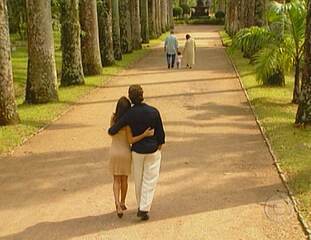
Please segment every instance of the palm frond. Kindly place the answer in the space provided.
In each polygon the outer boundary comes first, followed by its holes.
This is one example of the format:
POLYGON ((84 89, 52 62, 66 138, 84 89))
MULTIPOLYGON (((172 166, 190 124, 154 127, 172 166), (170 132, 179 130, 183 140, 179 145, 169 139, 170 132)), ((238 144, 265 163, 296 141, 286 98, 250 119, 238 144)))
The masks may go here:
POLYGON ((291 38, 286 38, 281 45, 277 45, 271 44, 262 49, 256 54, 255 59, 256 66, 257 80, 262 83, 266 84, 271 76, 278 72, 285 74, 289 72, 293 69, 294 64, 293 59, 294 61, 293 55, 294 43, 291 38))
POLYGON ((299 48, 300 49, 304 42, 305 29, 306 21, 307 10, 306 9, 305 4, 298 0, 293 0, 289 3, 285 4, 286 10, 287 15, 289 19, 289 26, 291 35, 295 42, 295 45, 297 52, 299 48))
POLYGON ((270 76, 278 69, 278 65, 276 56, 277 46, 273 45, 272 46, 266 47, 260 50, 256 56, 255 57, 256 69, 257 81, 261 83, 266 84, 267 83, 270 76))
POLYGON ((276 39, 280 40, 282 39, 287 26, 288 26, 288 19, 285 14, 286 10, 284 6, 284 4, 279 3, 275 1, 271 1, 269 5, 267 12, 268 28, 269 26, 270 31, 274 33, 276 39))
POLYGON ((241 50, 249 56, 251 57, 266 45, 270 42, 274 40, 273 36, 269 30, 263 27, 259 27, 255 26, 255 27, 246 28, 241 30, 237 33, 233 39, 232 44, 232 49, 239 49, 241 50))

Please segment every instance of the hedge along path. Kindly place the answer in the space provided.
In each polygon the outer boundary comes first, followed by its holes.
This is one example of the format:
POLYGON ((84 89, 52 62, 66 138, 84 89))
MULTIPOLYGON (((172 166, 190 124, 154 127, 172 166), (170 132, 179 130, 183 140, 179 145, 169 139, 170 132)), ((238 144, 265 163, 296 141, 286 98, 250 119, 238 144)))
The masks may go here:
POLYGON ((185 34, 190 32, 196 39, 198 48, 197 64, 194 69, 167 70, 163 51, 160 46, 132 67, 111 80, 103 87, 95 90, 79 102, 66 114, 24 145, 16 150, 12 156, 0 158, 0 220, 0 240, 25 239, 39 240, 96 239, 181 239, 223 240, 242 239, 253 240, 283 239, 298 240, 305 239, 302 229, 281 181, 273 164, 272 158, 256 123, 232 66, 221 44, 218 33, 219 28, 211 26, 183 26, 176 29, 179 38, 183 39, 185 34), (164 148, 160 179, 153 205, 150 222, 140 223, 136 217, 136 208, 133 182, 131 179, 127 202, 129 209, 121 220, 115 216, 112 189, 112 181, 108 168, 108 158, 110 138, 106 133, 111 114, 119 97, 127 94, 128 85, 135 83, 142 84, 145 91, 146 101, 155 106, 161 111, 167 134, 167 143, 164 148))

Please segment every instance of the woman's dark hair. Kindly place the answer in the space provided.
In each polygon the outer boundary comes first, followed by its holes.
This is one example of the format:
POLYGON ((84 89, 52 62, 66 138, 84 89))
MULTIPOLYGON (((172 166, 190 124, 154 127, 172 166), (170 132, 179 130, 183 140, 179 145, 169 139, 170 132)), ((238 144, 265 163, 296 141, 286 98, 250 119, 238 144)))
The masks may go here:
POLYGON ((192 37, 188 34, 186 34, 186 38, 187 40, 191 38, 192 37))
POLYGON ((113 119, 115 121, 119 120, 131 107, 131 103, 130 103, 129 99, 123 96, 124 97, 122 97, 118 100, 115 113, 113 119))
POLYGON ((129 93, 129 97, 131 101, 134 105, 142 103, 144 99, 143 96, 143 90, 141 86, 139 85, 131 85, 129 88, 128 95, 129 93))

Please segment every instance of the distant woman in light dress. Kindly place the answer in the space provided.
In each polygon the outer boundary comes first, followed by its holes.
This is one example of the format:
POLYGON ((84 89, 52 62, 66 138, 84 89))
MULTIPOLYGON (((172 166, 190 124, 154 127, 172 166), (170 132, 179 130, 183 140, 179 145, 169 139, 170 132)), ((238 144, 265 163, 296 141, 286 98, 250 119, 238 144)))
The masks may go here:
POLYGON ((184 62, 186 65, 186 67, 191 69, 195 63, 196 48, 196 44, 194 38, 193 40, 189 34, 186 35, 186 40, 183 52, 183 56, 184 62))
MULTIPOLYGON (((116 211, 119 218, 123 217, 123 211, 127 209, 125 203, 126 196, 128 187, 128 176, 131 172, 131 148, 130 144, 138 142, 144 138, 154 135, 154 130, 149 128, 142 134, 133 138, 132 132, 129 126, 126 126, 117 133, 116 135, 112 136, 112 141, 110 151, 110 159, 109 166, 114 179, 113 185, 113 189, 115 201, 116 211)), ((125 97, 121 97, 117 103, 116 110, 111 119, 110 125, 112 126, 118 120, 131 108, 131 104, 129 100, 125 97)))

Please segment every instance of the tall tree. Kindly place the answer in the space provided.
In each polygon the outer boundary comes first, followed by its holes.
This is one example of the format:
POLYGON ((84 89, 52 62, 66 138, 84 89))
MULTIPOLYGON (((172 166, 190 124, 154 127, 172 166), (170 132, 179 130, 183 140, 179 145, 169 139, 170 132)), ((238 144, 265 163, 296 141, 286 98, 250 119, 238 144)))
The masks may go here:
POLYGON ((142 42, 144 43, 148 43, 149 41, 149 24, 148 7, 148 0, 140 0, 140 12, 141 28, 141 32, 142 42))
POLYGON ((130 3, 131 20, 132 38, 132 42, 133 48, 134 50, 139 49, 142 47, 141 44, 141 33, 140 14, 140 0, 131 0, 130 3))
POLYGON ((113 64, 114 62, 113 42, 112 31, 112 1, 110 0, 97 0, 98 21, 99 31, 99 37, 100 49, 102 65, 105 66, 109 66, 113 64))
POLYGON ((233 35, 237 32, 238 32, 238 9, 239 7, 235 0, 227 0, 226 13, 225 28, 228 34, 232 36, 233 35))
POLYGON ((266 25, 265 12, 267 8, 267 0, 256 0, 255 5, 255 25, 258 26, 262 26, 266 25))
POLYGON ((227 0, 226 11, 226 17, 225 26, 226 30, 230 35, 234 35, 236 33, 241 29, 246 28, 253 26, 261 26, 265 24, 264 16, 264 12, 266 8, 266 0, 227 0))
POLYGON ((7 0, 9 19, 9 23, 10 33, 18 33, 20 38, 23 40, 26 39, 27 34, 26 33, 27 28, 26 19, 27 21, 26 12, 26 1, 24 0, 9 0, 8 2, 7 0))
POLYGON ((79 14, 79 0, 60 0, 61 18, 60 16, 61 24, 61 36, 62 58, 62 68, 61 85, 63 86, 84 84, 84 77, 82 64, 81 53, 80 31, 79 14))
POLYGON ((167 16, 168 12, 167 5, 167 0, 163 1, 161 1, 161 27, 162 33, 166 32, 167 30, 167 25, 168 27, 167 20, 167 16))
POLYGON ((300 97, 300 101, 297 112, 296 117, 296 124, 302 125, 306 126, 311 124, 311 1, 309 0, 308 3, 307 16, 306 20, 307 22, 306 26, 305 39, 304 62, 304 66, 301 91, 300 97))
POLYGON ((218 11, 226 12, 225 11, 225 5, 226 1, 224 0, 218 0, 218 7, 217 5, 218 11))
POLYGON ((238 24, 239 24, 238 28, 240 29, 253 26, 255 25, 255 1, 257 0, 240 0, 239 4, 238 13, 238 20, 239 18, 238 24))
POLYGON ((40 103, 45 103, 58 100, 57 87, 57 78, 54 51, 54 44, 52 27, 51 4, 50 0, 43 1, 41 0, 27 0, 28 40, 28 68, 26 88, 26 102, 35 104, 40 103))
POLYGON ((113 38, 113 42, 114 58, 117 60, 121 60, 122 58, 121 44, 120 35, 120 28, 119 9, 119 0, 112 0, 112 28, 113 38))
POLYGON ((156 29, 157 37, 159 37, 160 36, 162 32, 161 27, 161 9, 160 0, 155 0, 155 15, 156 29))
POLYGON ((149 37, 153 39, 157 37, 157 32, 156 15, 156 0, 148 0, 148 16, 149 22, 149 37))
POLYGON ((169 28, 172 29, 174 28, 174 24, 173 11, 173 0, 167 0, 168 2, 168 20, 169 28))
POLYGON ((132 34, 131 23, 130 4, 130 0, 120 0, 119 2, 120 30, 120 37, 121 47, 122 53, 129 53, 133 51, 132 42, 132 34))
POLYGON ((82 32, 81 37, 81 47, 83 70, 85 75, 96 75, 101 73, 101 66, 102 68, 101 60, 99 42, 98 24, 96 0, 80 0, 80 6, 79 11, 81 28, 82 32))
POLYGON ((7 0, 0 1, 0 62, 0 125, 15 124, 19 122, 19 118, 17 113, 17 109, 15 99, 13 82, 12 67, 11 58, 9 29, 8 16, 7 2, 7 0))

